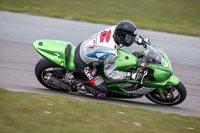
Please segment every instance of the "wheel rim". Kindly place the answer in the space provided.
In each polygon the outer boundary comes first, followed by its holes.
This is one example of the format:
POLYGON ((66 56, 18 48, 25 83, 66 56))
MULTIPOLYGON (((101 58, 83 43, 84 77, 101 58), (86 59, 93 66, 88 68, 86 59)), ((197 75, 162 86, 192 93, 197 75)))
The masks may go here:
POLYGON ((155 91, 148 93, 147 96, 153 101, 160 104, 168 105, 172 105, 176 103, 180 100, 181 96, 179 91, 174 87, 173 86, 170 86, 164 91, 168 91, 166 92, 165 93, 166 99, 163 98, 159 95, 161 94, 159 94, 155 91))
POLYGON ((61 69, 56 67, 50 67, 52 68, 48 68, 44 69, 41 73, 41 77, 44 83, 53 88, 58 89, 60 89, 58 87, 48 83, 47 80, 47 76, 51 75, 50 76, 52 75, 51 71, 57 69, 61 69))

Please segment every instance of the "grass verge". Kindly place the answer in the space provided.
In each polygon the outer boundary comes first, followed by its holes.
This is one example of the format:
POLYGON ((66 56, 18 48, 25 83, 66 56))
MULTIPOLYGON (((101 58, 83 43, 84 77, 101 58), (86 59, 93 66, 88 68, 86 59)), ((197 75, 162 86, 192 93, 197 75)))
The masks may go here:
POLYGON ((46 16, 68 19, 78 20, 98 23, 113 24, 117 24, 120 20, 127 19, 132 21, 136 24, 138 28, 169 32, 190 35, 196 36, 200 36, 200 0, 166 0, 168 1, 160 0, 124 0, 126 1, 118 0, 58 0, 0 0, 0 10, 4 10, 32 14, 46 16))
POLYGON ((106 103, 90 102, 82 100, 76 100, 70 99, 63 97, 43 95, 37 94, 33 94, 18 92, 11 92, 0 88, 0 132, 3 133, 36 133, 34 132, 41 133, 58 133, 62 132, 69 133, 114 133, 130 133, 134 132, 141 133, 175 133, 179 132, 184 133, 195 133, 199 132, 200 128, 200 118, 191 116, 184 116, 176 114, 168 114, 160 112, 140 109, 109 104, 106 103))

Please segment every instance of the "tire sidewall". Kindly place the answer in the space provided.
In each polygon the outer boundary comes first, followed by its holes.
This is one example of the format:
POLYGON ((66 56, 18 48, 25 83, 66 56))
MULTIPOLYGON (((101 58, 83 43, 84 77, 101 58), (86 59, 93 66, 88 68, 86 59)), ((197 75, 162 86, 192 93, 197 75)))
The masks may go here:
POLYGON ((51 85, 46 84, 42 78, 42 72, 46 69, 54 67, 60 67, 58 65, 44 58, 43 58, 41 59, 37 62, 37 63, 35 67, 35 73, 36 77, 41 84, 47 88, 53 90, 60 90, 58 88, 50 86, 51 85))
POLYGON ((179 92, 180 96, 179 100, 173 103, 165 103, 161 101, 162 102, 155 100, 153 97, 152 99, 151 92, 145 95, 149 100, 155 103, 163 105, 171 106, 172 105, 176 105, 182 103, 185 99, 187 95, 187 93, 186 89, 182 83, 180 81, 176 86, 172 86, 175 87, 178 92, 179 92))

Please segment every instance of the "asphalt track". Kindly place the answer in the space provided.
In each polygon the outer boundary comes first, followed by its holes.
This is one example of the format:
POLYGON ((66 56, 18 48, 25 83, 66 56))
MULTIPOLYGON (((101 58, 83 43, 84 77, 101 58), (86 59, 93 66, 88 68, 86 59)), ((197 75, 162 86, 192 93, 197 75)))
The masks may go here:
MULTIPOLYGON (((69 41, 76 45, 83 40, 90 36, 97 31, 107 26, 105 25, 82 22, 67 20, 45 17, 0 11, 0 87, 15 91, 22 91, 36 93, 55 95, 69 97, 71 98, 85 100, 101 102, 106 102, 134 107, 156 110, 166 112, 181 113, 179 114, 200 116, 200 87, 199 89, 200 83, 199 81, 200 77, 200 61, 199 57, 200 51, 200 37, 195 37, 173 34, 143 30, 139 30, 138 33, 145 37, 150 38, 152 43, 158 47, 162 47, 168 55, 171 60, 174 73, 174 75, 178 76, 185 86, 186 86, 188 93, 187 99, 180 105, 169 107, 155 104, 149 101, 145 98, 135 99, 109 99, 99 100, 89 96, 83 96, 55 91, 49 90, 43 87, 36 79, 34 73, 34 68, 36 63, 41 57, 34 49, 32 45, 32 41, 39 39, 51 39, 69 41)), ((140 47, 136 46, 126 50, 131 52, 140 47)))

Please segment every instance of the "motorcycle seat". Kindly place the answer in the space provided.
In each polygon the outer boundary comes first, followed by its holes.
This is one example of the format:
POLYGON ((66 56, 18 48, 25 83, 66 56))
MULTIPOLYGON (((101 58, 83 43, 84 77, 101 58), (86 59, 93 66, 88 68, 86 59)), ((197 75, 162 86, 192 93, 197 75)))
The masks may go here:
POLYGON ((69 46, 68 44, 66 54, 66 59, 69 61, 71 53, 72 48, 70 44, 69 46))

